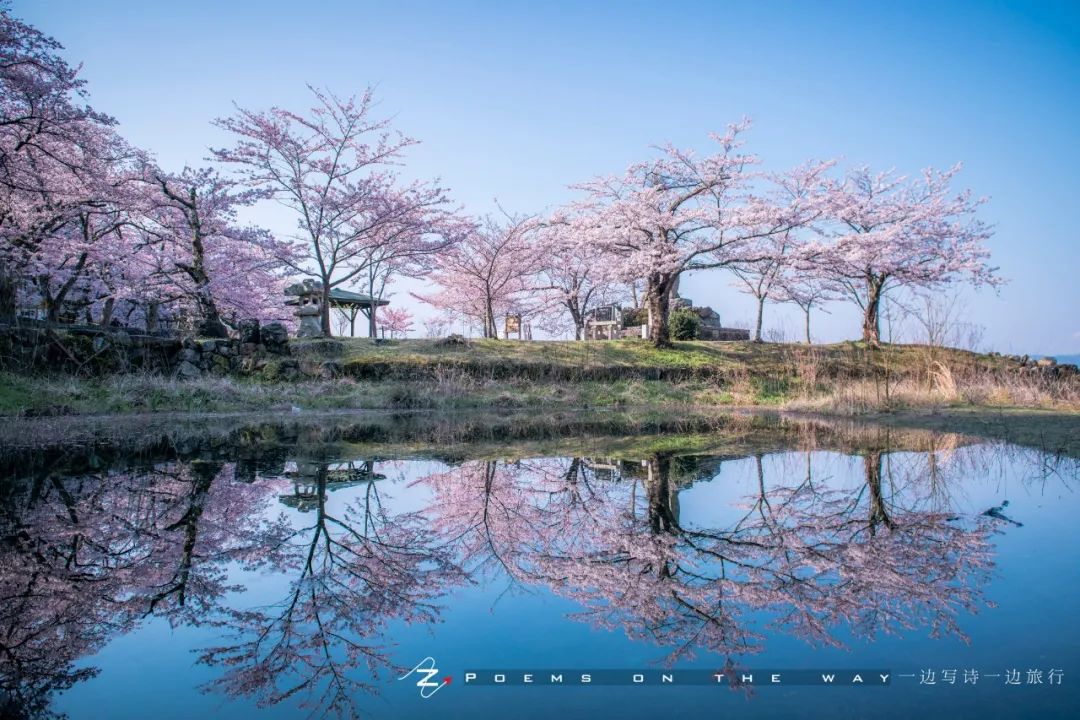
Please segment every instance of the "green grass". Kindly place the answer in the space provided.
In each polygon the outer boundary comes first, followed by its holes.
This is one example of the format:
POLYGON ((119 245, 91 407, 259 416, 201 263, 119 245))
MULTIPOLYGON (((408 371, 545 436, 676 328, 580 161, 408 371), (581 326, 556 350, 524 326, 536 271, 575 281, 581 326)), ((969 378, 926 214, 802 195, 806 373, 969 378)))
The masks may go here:
POLYGON ((936 408, 1029 406, 1069 411, 1080 406, 1076 378, 1058 383, 1031 382, 1008 370, 1008 358, 948 349, 903 345, 875 350, 856 342, 814 346, 740 342, 677 342, 673 348, 659 349, 642 340, 591 342, 525 342, 510 340, 477 340, 458 346, 431 340, 404 340, 376 343, 368 339, 294 341, 293 348, 301 366, 316 370, 331 362, 343 376, 333 380, 310 379, 282 380, 273 372, 250 377, 207 377, 187 383, 141 373, 98 377, 0 375, 0 414, 9 416, 175 412, 202 413, 358 409, 421 410, 541 410, 545 412, 636 408, 677 415, 687 410, 754 406, 840 416, 881 413, 908 414, 936 408), (948 393, 928 386, 928 372, 943 362, 958 383, 948 393))
MULTIPOLYGON (((434 340, 398 340, 376 343, 369 339, 338 338, 329 345, 337 351, 327 355, 351 377, 368 380, 438 378, 460 374, 481 379, 567 380, 571 381, 639 379, 644 380, 737 379, 743 376, 772 378, 796 375, 800 365, 812 362, 823 377, 861 377, 888 372, 903 374, 916 368, 925 369, 928 357, 942 358, 953 367, 999 369, 1008 362, 1003 358, 956 350, 907 345, 890 346, 884 351, 871 350, 865 343, 849 342, 809 347, 790 344, 692 341, 676 342, 672 348, 657 348, 645 340, 629 340, 590 342, 558 341, 474 340, 464 345, 447 345, 434 340)), ((299 355, 318 356, 327 352, 327 341, 294 342, 299 355)), ((778 393, 765 389, 765 395, 778 393)))

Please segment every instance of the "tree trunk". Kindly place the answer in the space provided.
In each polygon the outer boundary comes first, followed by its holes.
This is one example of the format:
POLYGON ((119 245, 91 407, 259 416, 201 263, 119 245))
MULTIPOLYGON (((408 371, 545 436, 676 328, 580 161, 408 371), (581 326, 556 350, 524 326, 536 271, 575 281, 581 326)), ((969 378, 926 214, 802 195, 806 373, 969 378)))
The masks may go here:
POLYGON ((875 346, 880 345, 880 304, 883 284, 883 280, 876 276, 868 276, 867 281, 867 301, 864 309, 863 332, 863 340, 875 346))
POLYGON ((564 303, 570 313, 575 329, 575 341, 582 341, 585 337, 585 315, 580 311, 580 307, 578 303, 574 301, 568 301, 564 303))
POLYGON ((485 308, 485 320, 484 337, 497 339, 498 335, 495 320, 493 305, 490 296, 486 299, 485 308))
POLYGON ((763 297, 757 297, 757 309, 755 327, 753 342, 758 343, 762 342, 762 335, 763 313, 765 298, 763 297))
POLYGON ((16 314, 17 292, 15 278, 5 265, 0 262, 0 318, 13 318, 16 314))
POLYGON ((649 503, 648 513, 650 528, 654 534, 677 532, 679 528, 679 510, 677 486, 670 480, 670 458, 664 454, 648 460, 646 485, 649 503))
POLYGON ((812 344, 811 338, 810 323, 810 315, 811 309, 809 307, 804 308, 805 318, 805 342, 808 346, 812 344))
POLYGON ((882 476, 883 453, 877 449, 867 453, 864 457, 865 478, 869 492, 870 504, 868 523, 871 535, 876 534, 876 530, 879 525, 883 525, 890 530, 895 526, 889 514, 884 499, 882 489, 882 476))
POLYGON ((115 306, 115 298, 110 297, 103 303, 102 314, 101 313, 100 324, 103 326, 108 326, 111 321, 115 306))
POLYGON ((200 280, 196 293, 196 300, 201 320, 197 332, 199 336, 214 338, 227 338, 229 334, 227 329, 221 320, 220 315, 210 289, 209 278, 204 275, 200 280))
POLYGON ((376 316, 377 308, 373 295, 372 298, 372 304, 369 311, 368 318, 368 322, 369 338, 378 338, 378 329, 376 316))
POLYGON ((45 299, 46 313, 46 319, 53 323, 58 322, 60 312, 66 300, 67 295, 80 277, 88 256, 87 252, 82 252, 79 257, 70 276, 61 286, 55 296, 50 296, 48 292, 48 276, 43 276, 41 281, 42 293, 45 299))
POLYGON ((192 261, 190 266, 185 269, 195 284, 195 299, 201 319, 196 331, 199 336, 217 338, 227 338, 229 334, 222 321, 211 290, 211 280, 206 268, 202 226, 198 210, 196 191, 192 186, 186 206, 192 233, 192 261))
POLYGON ((333 336, 330 319, 330 286, 327 278, 323 277, 320 302, 320 324, 324 336, 329 337, 333 336))
POLYGON ((649 336, 655 347, 671 347, 669 324, 670 293, 672 286, 672 278, 665 275, 655 274, 649 277, 647 285, 647 301, 649 312, 649 336))

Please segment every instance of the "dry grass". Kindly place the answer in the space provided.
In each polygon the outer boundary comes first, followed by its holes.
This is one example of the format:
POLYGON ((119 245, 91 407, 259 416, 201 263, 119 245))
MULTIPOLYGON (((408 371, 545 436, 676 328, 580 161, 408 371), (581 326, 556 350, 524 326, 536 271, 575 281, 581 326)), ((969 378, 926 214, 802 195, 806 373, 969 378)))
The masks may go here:
MULTIPOLYGON (((431 341, 398 341, 381 345, 358 340, 339 346, 333 358, 344 366, 345 376, 333 380, 208 377, 186 382, 140 373, 81 378, 59 375, 33 376, 0 372, 0 415, 50 415, 171 411, 208 412, 286 409, 293 405, 306 409, 612 408, 649 407, 677 412, 686 407, 760 406, 847 416, 913 409, 951 407, 1017 407, 1080 411, 1080 377, 1042 368, 1021 368, 1015 359, 926 346, 904 345, 873 349, 858 343, 811 346, 765 343, 678 343, 674 349, 657 350, 643 342, 551 343, 482 340, 465 347, 443 347, 431 341)), ((305 350, 318 360, 319 349, 314 345, 305 350)))
POLYGON ((943 361, 935 359, 927 363, 924 372, 872 378, 835 378, 825 386, 806 386, 806 391, 784 402, 783 409, 841 415, 857 415, 917 409, 974 406, 993 408, 1019 407, 1080 413, 1080 378, 1064 378, 1038 372, 1007 372, 987 369, 958 371, 943 361))

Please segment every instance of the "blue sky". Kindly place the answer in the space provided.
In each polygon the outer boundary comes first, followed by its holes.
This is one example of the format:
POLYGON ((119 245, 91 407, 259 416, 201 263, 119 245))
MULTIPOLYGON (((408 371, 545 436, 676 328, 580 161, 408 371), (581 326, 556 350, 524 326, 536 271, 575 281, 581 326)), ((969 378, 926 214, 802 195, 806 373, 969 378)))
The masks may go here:
MULTIPOLYGON (((922 2, 651 2, 290 2, 168 3, 109 0, 14 0, 13 11, 63 42, 70 60, 83 62, 95 105, 117 117, 128 140, 152 150, 167 168, 204 161, 207 147, 227 142, 209 123, 238 105, 307 107, 306 82, 347 94, 376 84, 383 111, 405 132, 423 141, 407 158, 409 175, 441 177, 470 212, 489 212, 495 198, 512 211, 539 212, 572 198, 568 184, 622 169, 664 141, 705 149, 709 132, 747 115, 755 122, 746 140, 769 169, 780 169, 813 157, 910 172, 964 161, 960 183, 991 199, 982 216, 996 226, 992 259, 1011 282, 998 293, 965 294, 967 320, 986 327, 985 344, 1006 352, 1063 353, 1080 351, 1080 238, 1073 218, 1080 196, 1080 3, 922 2)), ((684 280, 682 294, 715 307, 726 323, 751 320, 753 303, 731 289, 729 276, 711 271, 684 280)), ((816 318, 815 335, 826 341, 856 336, 859 324, 853 310, 839 306, 816 318)), ((781 308, 769 308, 765 325, 799 332, 798 318, 781 308)), ((252 218, 271 228, 289 229, 288 219, 265 207, 252 218)))

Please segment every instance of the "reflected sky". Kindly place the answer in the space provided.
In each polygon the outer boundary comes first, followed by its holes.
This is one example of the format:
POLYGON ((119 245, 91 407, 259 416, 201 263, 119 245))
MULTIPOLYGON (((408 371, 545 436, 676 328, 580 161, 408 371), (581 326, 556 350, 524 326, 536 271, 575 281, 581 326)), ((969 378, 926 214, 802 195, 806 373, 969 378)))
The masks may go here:
POLYGON ((718 707, 756 718, 844 706, 852 716, 950 716, 977 711, 985 717, 1065 717, 1080 698, 1071 674, 1077 667, 1077 547, 1070 534, 1077 508, 1078 463, 1031 450, 952 436, 851 427, 823 432, 804 426, 722 428, 710 435, 594 438, 563 454, 510 443, 411 448, 261 427, 233 429, 224 437, 125 447, 88 443, 5 459, 0 508, 0 672, 6 717, 134 718, 225 717, 534 717, 714 713, 718 707), (888 688, 560 688, 464 687, 466 668, 822 668, 889 667, 897 676, 888 688), (429 655, 452 682, 426 701, 401 674, 429 655), (1013 669, 1064 669, 1063 683, 1007 685, 989 676, 1013 669), (980 685, 918 685, 918 673, 976 669, 985 676, 980 685))

